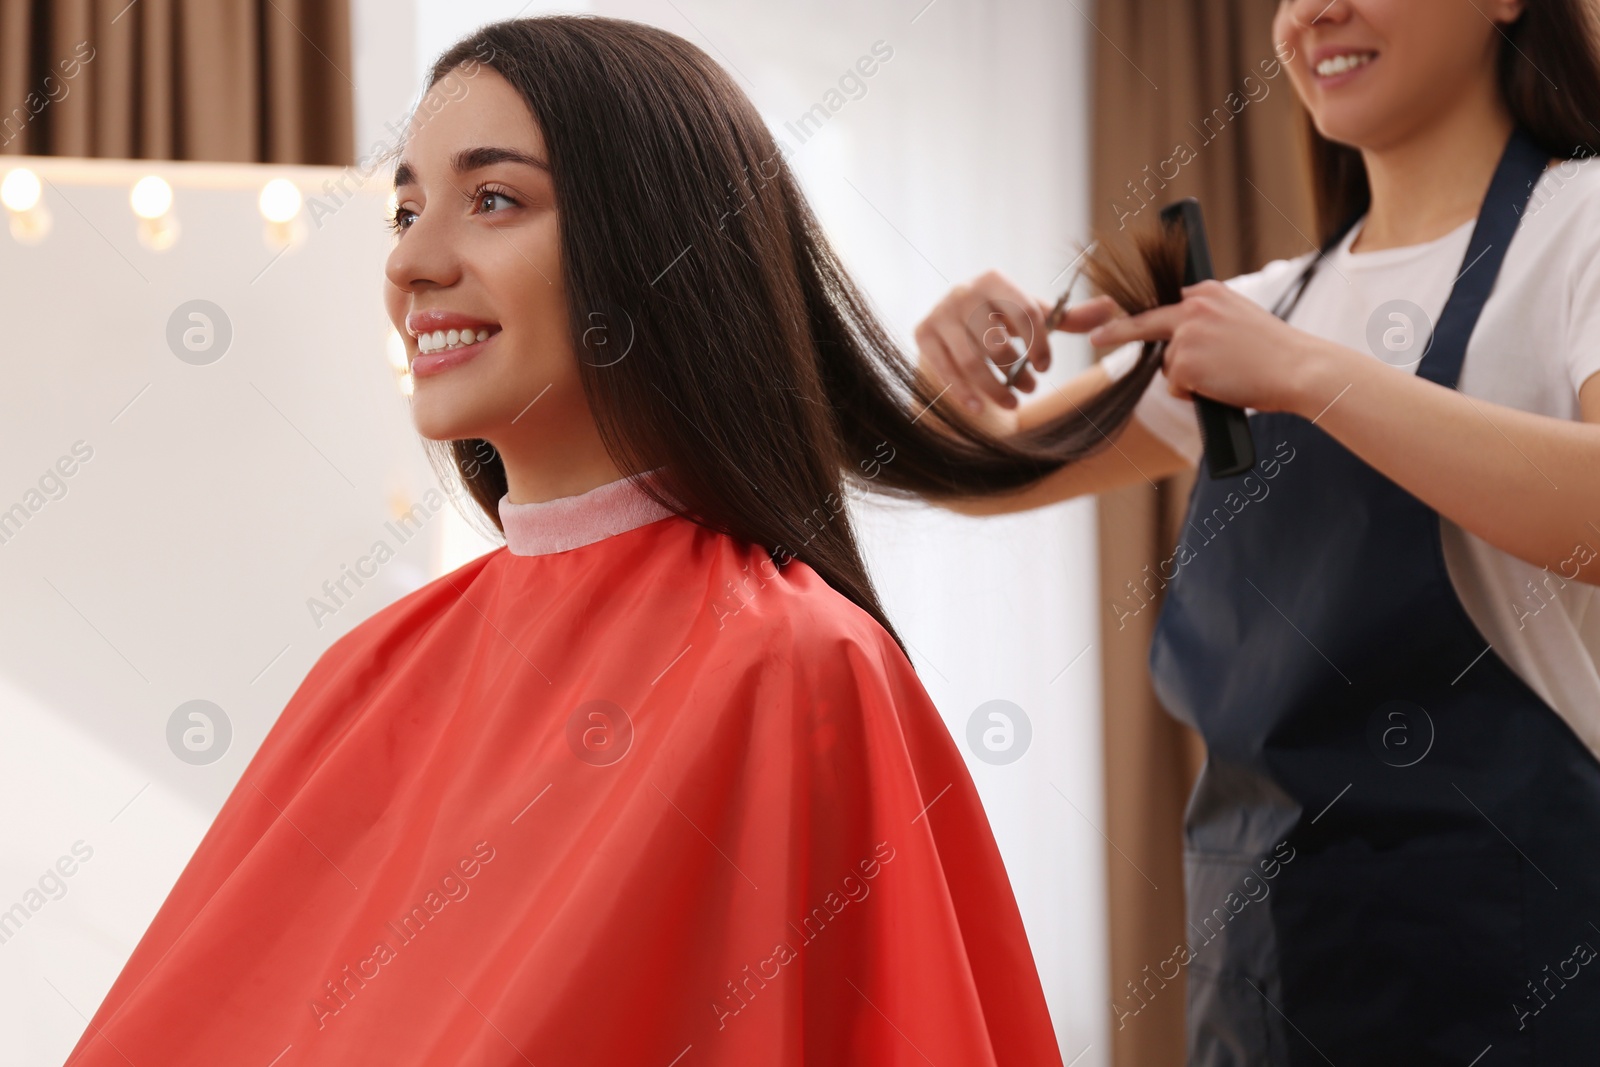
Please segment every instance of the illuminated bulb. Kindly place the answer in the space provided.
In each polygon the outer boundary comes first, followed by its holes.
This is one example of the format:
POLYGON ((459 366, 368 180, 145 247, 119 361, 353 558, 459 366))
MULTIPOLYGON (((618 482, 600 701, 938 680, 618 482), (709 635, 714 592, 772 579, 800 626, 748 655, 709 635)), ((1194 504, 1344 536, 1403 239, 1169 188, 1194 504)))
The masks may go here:
POLYGON ((130 199, 135 214, 144 219, 156 219, 166 214, 172 205, 173 194, 170 185, 158 176, 151 175, 140 180, 132 189, 130 199))
POLYGON ((138 238, 141 243, 153 251, 161 252, 171 248, 179 236, 180 228, 177 220, 170 212, 154 218, 139 218, 136 229, 138 238))
POLYGON ((39 178, 32 171, 25 168, 18 168, 10 171, 0 185, 0 202, 12 212, 24 212, 32 210, 39 202, 42 189, 39 178))
POLYGON ((17 168, 10 171, 0 183, 0 200, 10 215, 10 231, 16 240, 24 244, 38 244, 50 230, 51 218, 41 200, 42 189, 40 180, 34 172, 25 168, 17 168))
POLYGON ((387 345, 388 358, 394 370, 404 372, 409 368, 409 361, 404 340, 398 332, 391 328, 388 338, 387 345))
POLYGON ((391 327, 386 344, 388 359, 398 376, 397 383, 402 395, 409 398, 414 392, 414 379, 409 370, 409 361, 404 340, 398 331, 391 327))
POLYGON ((270 181, 263 187, 259 199, 259 208, 263 216, 270 222, 282 224, 290 221, 299 213, 302 202, 301 192, 294 183, 286 179, 278 178, 270 181))
POLYGON ((306 238, 306 228, 300 217, 302 202, 301 192, 295 184, 287 179, 278 178, 270 181, 263 187, 258 200, 258 207, 266 221, 263 236, 267 247, 282 250, 302 243, 306 238))
POLYGON ((392 520, 399 521, 405 520, 407 516, 412 514, 413 508, 410 496, 399 487, 392 487, 388 499, 388 509, 392 520))

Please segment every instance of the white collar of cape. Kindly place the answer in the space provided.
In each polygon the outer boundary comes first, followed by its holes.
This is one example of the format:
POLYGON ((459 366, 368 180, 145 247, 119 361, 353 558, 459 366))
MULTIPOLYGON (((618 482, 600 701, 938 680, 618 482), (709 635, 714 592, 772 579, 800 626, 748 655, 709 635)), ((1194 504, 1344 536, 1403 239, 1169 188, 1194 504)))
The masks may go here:
POLYGON ((498 500, 498 511, 509 552, 520 556, 546 555, 578 548, 670 516, 673 512, 649 496, 638 482, 660 471, 660 467, 640 475, 623 477, 579 494, 540 502, 511 503, 507 493, 498 500))

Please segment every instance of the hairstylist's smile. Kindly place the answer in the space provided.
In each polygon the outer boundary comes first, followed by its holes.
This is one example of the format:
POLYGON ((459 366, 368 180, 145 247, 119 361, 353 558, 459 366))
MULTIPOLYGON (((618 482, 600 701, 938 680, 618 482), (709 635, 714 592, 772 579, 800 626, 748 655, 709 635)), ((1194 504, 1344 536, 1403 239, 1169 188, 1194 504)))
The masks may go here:
POLYGON ((412 312, 406 318, 406 329, 416 341, 416 354, 411 361, 410 368, 414 378, 439 373, 465 362, 477 355, 500 330, 499 324, 453 312, 438 310, 412 312))
POLYGON ((1314 53, 1311 62, 1319 87, 1332 88, 1351 80, 1379 56, 1376 51, 1353 49, 1346 46, 1325 46, 1314 53))

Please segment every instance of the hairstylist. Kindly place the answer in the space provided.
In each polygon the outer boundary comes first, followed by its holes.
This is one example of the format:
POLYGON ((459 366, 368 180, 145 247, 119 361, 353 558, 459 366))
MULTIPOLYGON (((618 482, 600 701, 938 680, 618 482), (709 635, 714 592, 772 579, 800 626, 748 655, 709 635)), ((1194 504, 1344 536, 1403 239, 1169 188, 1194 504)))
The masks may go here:
MULTIPOLYGON (((1260 463, 1241 479, 1198 477, 1183 538, 1160 575, 1168 582, 1149 661, 1164 706, 1203 734, 1209 753, 1186 816, 1190 1064, 1579 1064, 1600 1051, 1600 522, 1600 162, 1593 159, 1600 86, 1588 0, 1282 0, 1271 29, 1316 132, 1312 152, 1323 248, 1238 278, 1186 288, 1183 302, 1129 317, 1101 297, 1073 307, 1062 326, 1105 345, 1169 338, 1164 366, 1116 444, 1012 497, 938 501, 974 515, 1030 507, 1174 473, 1201 460, 1191 393, 1247 407, 1260 463), (1277 859, 1272 895, 1234 915, 1223 907, 1243 879, 1277 859)), ((1139 346, 1130 343, 1059 389, 1020 407, 965 324, 1006 300, 1028 309, 1010 328, 1047 365, 1043 302, 992 272, 949 293, 917 330, 922 370, 1000 429, 1036 426, 1126 371, 1139 346)))

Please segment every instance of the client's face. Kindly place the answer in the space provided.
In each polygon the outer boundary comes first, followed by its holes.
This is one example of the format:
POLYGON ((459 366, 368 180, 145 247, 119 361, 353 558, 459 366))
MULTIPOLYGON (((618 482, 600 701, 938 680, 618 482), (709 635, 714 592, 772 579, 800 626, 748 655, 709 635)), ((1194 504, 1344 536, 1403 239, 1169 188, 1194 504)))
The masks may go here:
POLYGON ((434 85, 413 117, 396 175, 396 241, 386 265, 385 303, 389 317, 404 339, 414 381, 412 405, 417 432, 430 439, 487 438, 504 452, 510 444, 550 446, 592 433, 593 422, 578 379, 571 342, 559 250, 559 219, 543 136, 522 98, 501 75, 484 65, 470 72, 460 68, 434 85))

